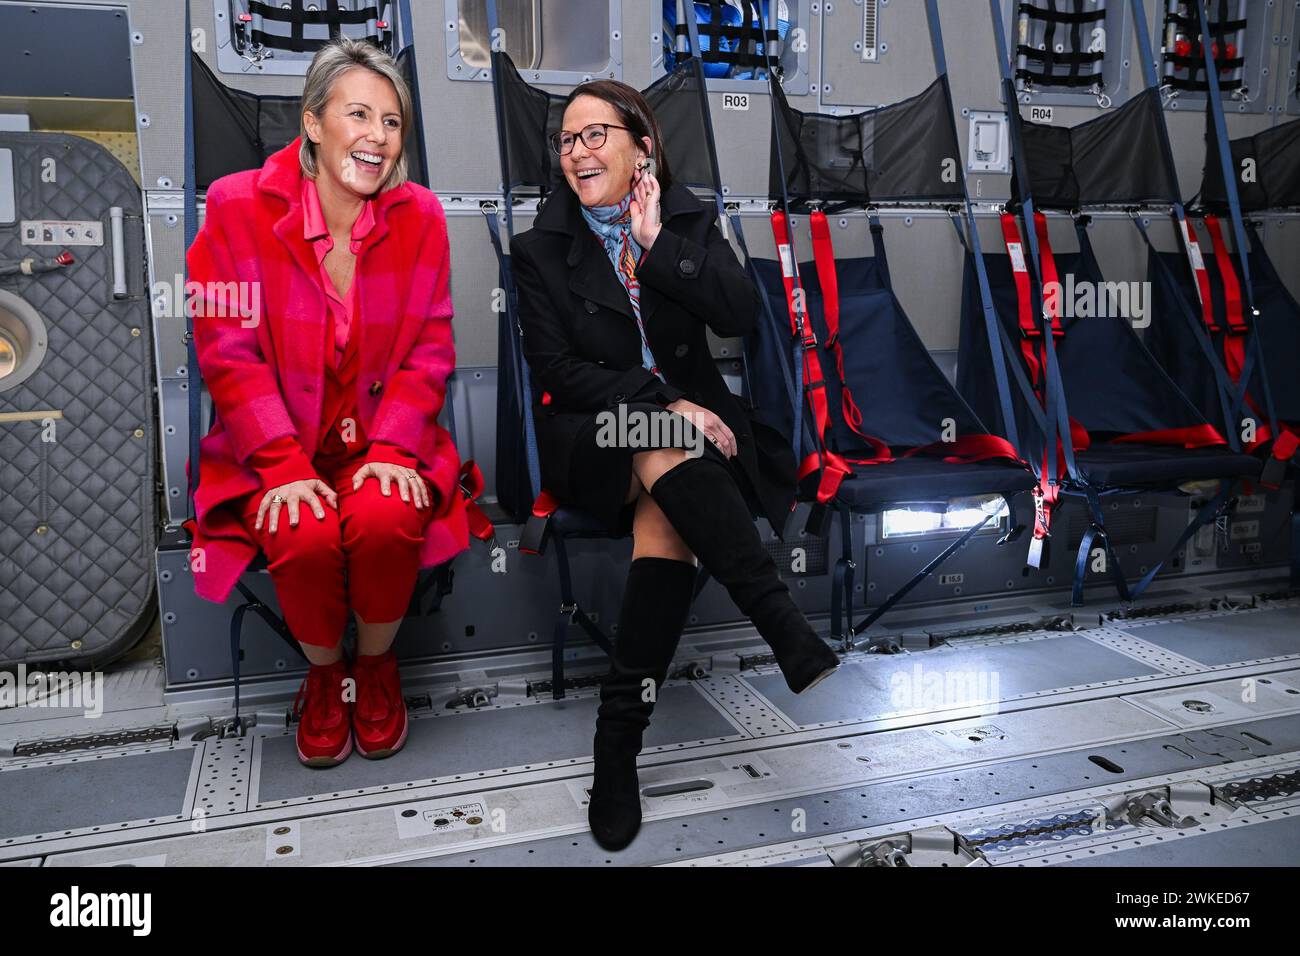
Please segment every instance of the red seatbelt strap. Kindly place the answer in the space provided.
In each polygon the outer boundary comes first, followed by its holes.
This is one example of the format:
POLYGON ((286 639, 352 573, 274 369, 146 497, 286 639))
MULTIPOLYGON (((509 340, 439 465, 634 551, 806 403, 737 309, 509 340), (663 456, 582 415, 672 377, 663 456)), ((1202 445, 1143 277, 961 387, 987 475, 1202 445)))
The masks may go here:
POLYGON ((1023 464, 1014 447, 1004 439, 997 436, 980 433, 960 436, 951 442, 940 441, 913 448, 902 454, 903 458, 921 455, 942 457, 943 461, 950 463, 972 463, 997 458, 1002 458, 1023 464))
MULTIPOLYGON (((1248 330, 1242 311, 1240 286, 1235 269, 1225 244, 1217 217, 1208 214, 1203 220, 1212 242, 1224 293, 1227 328, 1223 341, 1223 353, 1226 368, 1233 382, 1239 383, 1245 362, 1246 334, 1248 330)), ((1259 410, 1250 402, 1252 409, 1259 415, 1259 410)))
MULTIPOLYGON (((1224 292, 1227 327, 1223 340, 1223 351, 1225 366, 1234 384, 1239 384, 1245 362, 1246 336, 1249 331, 1242 309, 1241 288, 1234 266, 1225 244, 1218 218, 1208 214, 1203 220, 1212 242, 1224 292)), ((1248 392, 1244 397, 1256 420, 1255 440, 1245 444, 1245 451, 1251 453, 1273 439, 1272 430, 1266 422, 1267 416, 1248 392)), ((1294 437, 1287 439, 1288 429, 1279 425, 1281 434, 1273 445, 1272 454, 1285 462, 1290 456, 1286 449, 1294 437)))
POLYGON ((771 223, 778 257, 780 261, 792 333, 800 340, 805 395, 813 411, 819 450, 810 453, 800 464, 798 474, 800 480, 817 470, 821 471, 817 494, 818 503, 825 504, 833 499, 845 477, 852 473, 850 465, 827 447, 831 426, 823 373, 816 349, 817 342, 806 312, 806 302, 802 288, 797 286, 796 266, 785 215, 780 211, 773 211, 771 223))
POLYGON ((1041 330, 1033 309, 1030 274, 1028 270, 1024 247, 1015 216, 1005 212, 1001 217, 1004 240, 1012 270, 1017 293, 1018 321, 1021 334, 1020 343, 1022 355, 1029 370, 1031 383, 1037 391, 1041 388, 1040 376, 1045 363, 1042 353, 1041 330))
POLYGON ((1197 291, 1201 306, 1203 322, 1209 332, 1216 333, 1220 331, 1215 318, 1208 274, 1199 244, 1189 222, 1185 217, 1177 220, 1186 255, 1194 276, 1197 291))
POLYGON ((856 464, 876 464, 894 460, 892 454, 885 442, 861 430, 862 414, 852 395, 845 375, 843 351, 839 339, 839 305, 838 282, 833 245, 827 218, 820 209, 810 215, 810 227, 816 268, 823 301, 823 317, 826 324, 828 336, 823 346, 833 357, 841 393, 842 413, 847 426, 872 449, 870 457, 863 459, 850 459, 856 464))
POLYGON ((458 486, 465 500, 465 508, 470 534, 486 543, 494 537, 494 525, 476 501, 485 489, 485 481, 480 469, 473 460, 463 462, 458 478, 458 486))
POLYGON ((1061 300, 1063 291, 1050 242, 1046 218, 1041 212, 1034 212, 1036 234, 1039 240, 1043 285, 1043 295, 1044 307, 1050 314, 1053 335, 1059 337, 1065 333, 1061 324, 1061 300), (1048 287, 1055 291, 1048 295, 1048 287))
MULTIPOLYGON (((1030 378, 1041 403, 1046 407, 1046 401, 1042 390, 1046 375, 1045 347, 1041 326, 1034 313, 1030 278, 1023 244, 1015 215, 1005 212, 1001 218, 1004 239, 1016 284, 1022 355, 1030 372, 1030 378)), ((1049 454, 1057 455, 1058 475, 1065 470, 1064 448, 1058 437, 1056 449, 1045 449, 1040 472, 1040 486, 1034 491, 1035 519, 1033 535, 1036 544, 1031 547, 1031 563, 1037 565, 1042 551, 1042 542, 1049 537, 1052 514, 1059 498, 1059 484, 1047 483, 1043 480, 1049 472, 1049 454)), ((1043 303, 1050 316, 1053 336, 1063 335, 1064 330, 1060 322, 1061 304, 1061 290, 1055 261, 1048 238, 1046 218, 1040 213, 1035 213, 1035 231, 1039 240, 1043 287, 1043 303), (1047 295, 1049 282, 1054 292, 1051 296, 1047 295)), ((1086 449, 1090 443, 1087 431, 1075 419, 1070 419, 1070 433, 1072 445, 1076 450, 1086 449)))
POLYGON ((1133 433, 1119 436, 1110 440, 1110 444, 1131 443, 1161 445, 1175 445, 1189 449, 1228 444, 1222 436, 1210 423, 1194 426, 1133 433))
POLYGON ((559 503, 553 494, 546 490, 542 490, 536 498, 532 507, 532 516, 539 518, 549 518, 559 507, 559 503))
POLYGON ((1205 215, 1204 222, 1212 242, 1224 290, 1227 323, 1230 331, 1241 334, 1248 330, 1242 311, 1241 288, 1232 262, 1224 241, 1217 216, 1205 215))
POLYGON ((1008 253, 1017 291, 1019 326, 1023 335, 1030 336, 1038 333, 1038 327, 1033 315, 1029 274, 1023 245, 1015 216, 1010 213, 1002 213, 1001 220, 1004 242, 1008 253))
POLYGON ((1280 424, 1278 429, 1282 432, 1274 443, 1272 450, 1272 456, 1280 461, 1286 462, 1292 458, 1300 448, 1300 435, 1290 425, 1280 424))
POLYGON ((543 553, 550 534, 550 518, 559 509, 559 503, 555 496, 544 489, 537 495, 520 536, 519 547, 520 552, 539 555, 543 553))

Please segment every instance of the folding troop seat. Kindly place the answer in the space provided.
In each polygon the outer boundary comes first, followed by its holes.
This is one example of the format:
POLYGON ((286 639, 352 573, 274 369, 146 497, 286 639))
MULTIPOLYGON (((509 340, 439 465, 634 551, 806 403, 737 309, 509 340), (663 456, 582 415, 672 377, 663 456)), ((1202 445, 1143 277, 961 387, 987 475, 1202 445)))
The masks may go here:
MULTIPOLYGON (((1114 112, 1071 128, 1035 124, 1021 119, 997 3, 990 3, 1008 111, 1014 168, 1011 204, 1001 218, 1006 255, 985 256, 985 268, 993 289, 1003 354, 1016 385, 1012 417, 1003 414, 987 379, 995 362, 980 324, 974 255, 968 256, 958 385, 973 407, 1004 434, 1014 425, 1025 438, 1021 447, 1039 475, 1031 565, 1041 564, 1059 494, 1077 495, 1087 500, 1092 520, 1077 553, 1072 601, 1078 605, 1094 541, 1105 549, 1106 566, 1122 599, 1136 598, 1197 529, 1232 505, 1231 492, 1237 481, 1259 477, 1260 461, 1242 453, 1235 431, 1220 429, 1175 385, 1134 331, 1132 302, 1125 308, 1124 284, 1106 284, 1091 248, 1086 210, 1118 207, 1136 214, 1149 209, 1169 209, 1180 226, 1185 224, 1140 0, 1133 0, 1148 87, 1114 112), (1192 521, 1169 554, 1131 588, 1109 543, 1100 496, 1154 490, 1174 492, 1189 482, 1218 481, 1218 491, 1192 521), (1072 214, 1079 248, 1065 255, 1052 250, 1044 209, 1072 214), (1091 305, 1076 309, 1075 289, 1088 289, 1091 305), (1155 162, 1132 163, 1133 155, 1154 156, 1155 162)), ((1156 316, 1154 322, 1175 321, 1170 316, 1156 316)))
POLYGON ((892 288, 878 208, 884 205, 940 208, 953 217, 959 236, 973 219, 960 166, 960 157, 936 4, 926 3, 938 76, 928 88, 906 101, 848 116, 805 114, 790 107, 775 76, 770 76, 773 128, 769 193, 776 206, 772 219, 779 261, 759 261, 756 266, 775 313, 789 318, 778 327, 761 328, 751 344, 759 402, 795 446, 805 495, 814 502, 809 529, 823 534, 831 511, 840 516, 842 548, 832 583, 832 634, 847 646, 994 518, 1004 498, 1011 514, 1009 540, 1018 534, 1012 498, 1034 487, 1034 477, 1011 441, 993 434, 943 374, 911 324, 892 288), (995 505, 856 625, 852 620, 853 571, 849 517, 892 508, 944 512, 954 500, 987 495, 995 505), (874 249, 873 258, 835 260, 826 211, 866 210, 874 249), (800 263, 789 222, 794 211, 809 212, 813 260, 800 263))
MULTIPOLYGON (((1191 311, 1208 336, 1212 352, 1234 387, 1230 397, 1244 403, 1232 425, 1240 429, 1242 413, 1257 423, 1253 440, 1243 443, 1249 451, 1266 452, 1280 464, 1294 460, 1297 431, 1300 427, 1300 376, 1296 375, 1296 357, 1300 355, 1300 307, 1278 274, 1262 243, 1257 222, 1244 218, 1246 214, 1300 209, 1300 119, 1231 142, 1231 166, 1240 171, 1249 159, 1257 182, 1238 187, 1243 232, 1249 249, 1245 268, 1236 247, 1234 219, 1223 189, 1219 158, 1208 154, 1203 184, 1189 211, 1189 220, 1198 221, 1211 241, 1200 258, 1204 268, 1193 272, 1180 254, 1148 250, 1148 274, 1157 311, 1191 311)), ((1213 374, 1205 374, 1207 361, 1183 324, 1163 323, 1148 330, 1146 342, 1176 382, 1209 418, 1221 412, 1213 374)), ((1210 124, 1206 137, 1212 144, 1215 130, 1210 124)))
MULTIPOLYGON (((1200 52, 1205 69, 1207 150, 1201 187, 1193 201, 1187 234, 1195 235, 1191 222, 1198 220, 1210 240, 1208 252, 1195 254, 1188 267, 1177 254, 1159 252, 1148 240, 1148 276, 1158 310, 1183 312, 1186 323, 1154 326, 1147 335, 1150 346, 1170 374, 1209 418, 1221 410, 1226 429, 1241 429, 1243 448, 1263 460, 1260 483, 1269 488, 1296 477, 1300 446, 1300 379, 1295 370, 1300 351, 1300 308, 1271 263, 1256 225, 1245 215, 1300 210, 1300 119, 1277 125, 1253 135, 1228 141, 1221 92, 1231 87, 1210 66, 1203 44, 1200 52)), ((1300 511, 1293 499, 1291 573, 1293 582, 1300 583, 1300 511)), ((1207 23, 1204 9, 1199 11, 1196 22, 1185 25, 1188 33, 1222 40, 1221 25, 1207 23)))

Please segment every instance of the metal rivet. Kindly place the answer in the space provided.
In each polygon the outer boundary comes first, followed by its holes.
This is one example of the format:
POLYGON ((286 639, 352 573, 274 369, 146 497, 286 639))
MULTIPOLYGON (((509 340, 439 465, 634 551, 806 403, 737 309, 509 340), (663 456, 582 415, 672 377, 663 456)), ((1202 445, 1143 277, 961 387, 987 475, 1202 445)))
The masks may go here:
POLYGON ((276 848, 276 855, 285 855, 293 853, 293 846, 284 845, 276 848))
POLYGON ((130 331, 131 337, 140 337, 142 331, 137 327, 133 327, 130 331))
POLYGON ((44 524, 37 525, 35 530, 37 534, 42 535, 48 532, 48 526, 44 524))
POLYGON ((137 428, 132 433, 133 437, 138 439, 143 438, 145 433, 143 429, 137 428))
POLYGON ((81 639, 77 639, 70 642, 70 648, 74 650, 78 650, 82 648, 83 643, 81 639))

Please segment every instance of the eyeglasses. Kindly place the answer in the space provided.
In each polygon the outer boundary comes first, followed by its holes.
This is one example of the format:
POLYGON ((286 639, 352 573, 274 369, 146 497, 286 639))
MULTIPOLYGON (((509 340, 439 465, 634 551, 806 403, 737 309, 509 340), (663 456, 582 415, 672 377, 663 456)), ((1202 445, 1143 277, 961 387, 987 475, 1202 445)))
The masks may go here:
POLYGON ((585 147, 590 150, 596 150, 603 146, 606 140, 608 128, 621 129, 630 131, 628 127, 605 123, 596 123, 587 126, 577 134, 562 130, 550 136, 549 141, 554 152, 561 156, 570 154, 579 136, 585 147))

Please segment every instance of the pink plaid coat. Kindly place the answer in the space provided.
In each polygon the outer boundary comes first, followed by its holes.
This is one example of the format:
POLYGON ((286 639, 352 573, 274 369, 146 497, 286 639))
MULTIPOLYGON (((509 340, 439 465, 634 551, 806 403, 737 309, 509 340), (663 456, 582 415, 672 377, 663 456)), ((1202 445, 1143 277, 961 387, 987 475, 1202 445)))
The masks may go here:
MULTIPOLYGON (((260 489, 258 474, 245 463, 252 452, 281 436, 294 435, 308 458, 314 457, 320 439, 328 313, 317 260, 304 236, 297 138, 258 169, 219 178, 208 190, 205 221, 186 257, 199 363, 219 420, 200 444, 200 480, 195 499, 196 520, 186 524, 193 536, 192 564, 198 596, 222 603, 259 548, 243 527, 235 502, 260 489)), ((457 489, 460 459, 448 432, 436 423, 455 364, 445 213, 434 193, 409 182, 375 197, 376 224, 358 252, 360 354, 358 407, 362 431, 371 441, 393 444, 413 453, 437 500, 421 551, 421 567, 443 563, 469 546, 464 499, 457 489)))

